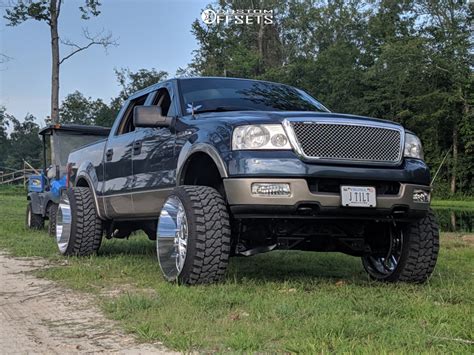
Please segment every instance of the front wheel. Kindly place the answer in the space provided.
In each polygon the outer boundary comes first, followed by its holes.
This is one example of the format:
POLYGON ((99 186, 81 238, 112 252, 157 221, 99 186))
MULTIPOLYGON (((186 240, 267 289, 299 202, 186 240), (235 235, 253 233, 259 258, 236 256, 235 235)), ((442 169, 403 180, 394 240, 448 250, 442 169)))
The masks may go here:
POLYGON ((86 256, 95 253, 100 247, 102 236, 102 223, 97 214, 92 194, 88 187, 75 187, 63 191, 56 215, 56 240, 60 253, 67 256, 86 256))
POLYGON ((174 189, 163 205, 158 223, 157 234, 157 255, 163 275, 169 281, 177 281, 183 284, 208 284, 220 281, 225 274, 229 258, 231 237, 229 219, 225 203, 218 191, 210 187, 200 186, 181 186, 174 189))
POLYGON ((400 281, 407 282, 420 283, 424 282, 429 278, 433 271, 436 263, 439 250, 439 230, 434 213, 430 210, 426 216, 408 225, 400 225, 390 226, 385 236, 378 237, 384 240, 376 242, 378 250, 369 255, 362 257, 362 262, 365 269, 372 278, 380 281, 395 282, 400 281))
POLYGON ((27 228, 32 229, 36 229, 38 230, 43 228, 44 226, 44 218, 39 214, 37 214, 33 213, 32 204, 31 200, 27 206, 26 213, 26 217, 25 224, 27 228))

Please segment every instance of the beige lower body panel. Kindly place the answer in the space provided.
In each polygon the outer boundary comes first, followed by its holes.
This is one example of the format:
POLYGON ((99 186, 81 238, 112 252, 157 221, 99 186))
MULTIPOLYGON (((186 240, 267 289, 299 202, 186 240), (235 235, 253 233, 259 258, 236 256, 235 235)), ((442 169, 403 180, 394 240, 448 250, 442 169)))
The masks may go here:
MULTIPOLYGON (((312 193, 309 189, 306 179, 262 178, 232 178, 224 180, 224 184, 226 195, 229 205, 272 205, 291 206, 306 202, 313 202, 318 203, 322 207, 341 207, 341 199, 340 194, 334 193, 312 193), (251 192, 251 185, 256 182, 269 183, 286 183, 290 184, 291 192, 290 196, 265 196, 253 195, 251 192)), ((413 202, 413 190, 418 189, 431 190, 428 186, 401 183, 398 195, 378 195, 376 198, 377 208, 385 209, 389 209, 396 205, 405 205, 415 210, 426 210, 430 207, 428 203, 417 203, 413 202)))

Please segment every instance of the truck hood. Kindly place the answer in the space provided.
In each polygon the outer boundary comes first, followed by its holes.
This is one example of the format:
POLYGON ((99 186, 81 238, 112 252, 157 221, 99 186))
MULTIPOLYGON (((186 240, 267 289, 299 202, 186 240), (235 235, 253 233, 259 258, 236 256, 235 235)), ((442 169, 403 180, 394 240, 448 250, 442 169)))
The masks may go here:
POLYGON ((197 114, 195 114, 196 120, 213 120, 224 121, 228 124, 238 126, 236 125, 249 124, 260 124, 277 123, 281 122, 285 119, 294 119, 306 121, 319 121, 317 120, 334 121, 342 120, 347 121, 363 121, 377 123, 391 124, 397 126, 401 126, 397 122, 362 116, 326 112, 283 111, 233 111, 231 112, 216 112, 197 114))

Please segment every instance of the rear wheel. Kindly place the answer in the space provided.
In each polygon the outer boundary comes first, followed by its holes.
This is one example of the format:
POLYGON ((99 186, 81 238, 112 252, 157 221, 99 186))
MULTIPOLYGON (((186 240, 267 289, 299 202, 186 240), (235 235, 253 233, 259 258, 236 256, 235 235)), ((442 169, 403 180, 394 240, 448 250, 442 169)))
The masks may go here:
POLYGON ((61 254, 66 255, 86 256, 95 253, 100 247, 102 236, 102 223, 97 214, 91 191, 88 187, 77 187, 68 189, 63 192, 57 212, 56 225, 56 238, 58 247, 61 254))
POLYGON ((378 250, 371 254, 362 258, 363 265, 365 269, 372 278, 377 280, 391 282, 401 281, 419 283, 425 282, 433 272, 437 259, 439 248, 439 229, 433 212, 430 211, 425 217, 407 225, 395 225, 388 228, 387 234, 384 238, 384 243, 381 248, 379 244, 378 250))
POLYGON ((56 222, 58 206, 56 203, 50 203, 48 207, 48 219, 49 217, 48 231, 49 235, 53 237, 56 235, 56 222))
POLYGON ((225 274, 230 252, 230 229, 229 218, 224 200, 217 190, 210 187, 198 186, 181 186, 174 189, 164 204, 159 218, 157 232, 157 253, 161 269, 165 278, 170 281, 177 281, 184 284, 207 284, 216 282, 221 280, 225 274))
POLYGON ((44 228, 44 218, 39 214, 37 214, 33 213, 31 200, 27 206, 26 213, 26 217, 25 224, 27 228, 32 229, 40 229, 44 228))

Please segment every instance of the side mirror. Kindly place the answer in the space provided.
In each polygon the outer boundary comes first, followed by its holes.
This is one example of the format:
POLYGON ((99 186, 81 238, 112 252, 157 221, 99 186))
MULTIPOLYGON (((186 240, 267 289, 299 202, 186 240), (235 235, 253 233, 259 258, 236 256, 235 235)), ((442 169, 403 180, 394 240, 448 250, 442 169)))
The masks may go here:
POLYGON ((133 122, 135 127, 150 127, 154 128, 165 127, 170 127, 172 122, 172 117, 164 116, 162 114, 161 107, 157 106, 135 106, 134 111, 133 122))

